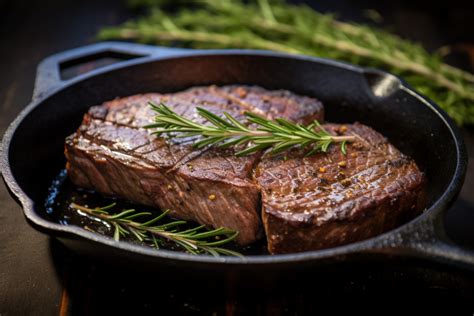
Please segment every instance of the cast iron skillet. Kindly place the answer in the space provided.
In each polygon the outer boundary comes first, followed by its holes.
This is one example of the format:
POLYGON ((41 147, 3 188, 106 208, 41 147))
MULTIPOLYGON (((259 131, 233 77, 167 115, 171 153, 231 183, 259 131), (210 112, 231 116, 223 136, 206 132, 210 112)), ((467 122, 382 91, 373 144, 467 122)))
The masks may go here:
POLYGON ((445 234, 443 219, 445 213, 460 191, 466 170, 467 155, 458 129, 440 108, 411 89, 397 77, 378 70, 361 68, 330 60, 264 51, 242 50, 186 50, 113 42, 104 42, 57 54, 46 59, 39 65, 33 99, 9 127, 3 139, 1 155, 1 168, 4 180, 12 193, 22 206, 27 220, 34 228, 57 238, 67 246, 83 253, 114 258, 120 257, 129 262, 138 262, 190 271, 233 272, 247 270, 264 275, 272 271, 290 270, 326 263, 376 258, 421 258, 470 268, 474 268, 474 253, 455 245, 445 234), (65 137, 75 131, 88 107, 116 97, 146 92, 172 92, 198 85, 240 84, 260 85, 270 89, 285 89, 321 99, 325 106, 327 120, 333 122, 362 122, 381 132, 404 153, 413 157, 428 177, 429 206, 425 212, 413 220, 394 230, 370 239, 330 249, 293 254, 268 256, 250 256, 243 258, 196 256, 165 250, 158 251, 124 242, 120 243, 78 227, 61 225, 50 220, 43 206, 49 185, 64 165, 63 145, 65 137), (100 57, 120 57, 128 60, 101 68, 68 80, 61 79, 60 71, 85 61, 100 57))

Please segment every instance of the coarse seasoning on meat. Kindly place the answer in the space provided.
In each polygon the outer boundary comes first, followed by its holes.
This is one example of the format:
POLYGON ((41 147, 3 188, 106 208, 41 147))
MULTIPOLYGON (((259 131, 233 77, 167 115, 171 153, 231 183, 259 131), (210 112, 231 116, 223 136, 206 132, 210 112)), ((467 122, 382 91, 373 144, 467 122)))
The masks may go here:
POLYGON ((425 177, 412 159, 402 154, 381 135, 370 127, 357 123, 348 125, 324 124, 324 128, 333 135, 356 135, 356 141, 347 144, 347 154, 343 154, 337 145, 330 146, 327 153, 320 153, 307 157, 301 149, 295 149, 272 156, 264 153, 258 153, 243 157, 236 157, 234 149, 221 149, 214 147, 197 150, 191 146, 198 138, 157 137, 142 127, 153 122, 154 113, 148 105, 148 100, 157 104, 163 102, 178 114, 201 123, 206 121, 196 113, 196 107, 202 107, 218 115, 227 112, 242 121, 246 110, 270 119, 283 118, 303 124, 324 120, 323 105, 316 99, 302 96, 283 90, 270 91, 259 87, 237 86, 192 88, 178 93, 162 94, 152 93, 116 99, 90 109, 77 132, 66 139, 65 150, 69 177, 75 185, 95 190, 104 194, 123 198, 142 204, 171 210, 171 216, 194 221, 212 227, 226 227, 239 231, 237 242, 245 246, 261 237, 263 228, 267 238, 269 252, 273 254, 305 251, 337 246, 369 238, 393 228, 419 213, 423 209, 425 177))

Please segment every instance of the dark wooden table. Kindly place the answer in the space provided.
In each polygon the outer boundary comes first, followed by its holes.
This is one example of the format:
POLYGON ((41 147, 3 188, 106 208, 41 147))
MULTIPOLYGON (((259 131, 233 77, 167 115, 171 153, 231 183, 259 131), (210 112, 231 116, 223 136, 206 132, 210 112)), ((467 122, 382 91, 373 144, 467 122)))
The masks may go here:
MULTIPOLYGON (((65 249, 57 242, 29 227, 25 221, 20 208, 9 195, 5 186, 0 183, 0 315, 48 315, 124 313, 162 313, 167 314, 198 313, 222 315, 247 314, 263 314, 267 315, 312 313, 333 299, 344 298, 352 302, 351 308, 366 306, 376 297, 395 307, 392 298, 400 304, 400 297, 409 302, 436 308, 461 308, 465 311, 474 311, 474 278, 471 273, 442 266, 428 267, 423 264, 386 271, 366 271, 358 276, 340 277, 332 284, 322 289, 316 285, 308 287, 303 285, 282 298, 271 291, 249 295, 224 283, 217 291, 200 293, 198 284, 186 290, 178 290, 138 271, 123 271, 110 268, 87 258, 79 257, 65 249)), ((119 1, 0 1, 0 136, 23 107, 29 103, 33 89, 35 68, 39 61, 50 54, 93 42, 95 33, 100 27, 121 22, 136 13, 128 11, 119 1)), ((368 22, 364 17, 365 9, 374 7, 385 17, 384 24, 403 36, 420 41, 430 49, 453 43, 474 43, 472 36, 459 25, 472 25, 473 11, 451 9, 445 12, 436 6, 427 11, 422 2, 414 5, 405 2, 383 5, 367 1, 355 3, 348 1, 321 1, 316 8, 326 11, 338 11, 342 17, 368 22)), ((449 212, 445 222, 451 237, 466 247, 474 248, 474 163, 470 160, 467 178, 459 199, 449 212)), ((474 130, 465 128, 463 132, 471 158, 474 153, 474 130)), ((454 56, 450 61, 469 69, 469 60, 461 56, 454 56)), ((332 306, 339 310, 343 305, 332 306)))

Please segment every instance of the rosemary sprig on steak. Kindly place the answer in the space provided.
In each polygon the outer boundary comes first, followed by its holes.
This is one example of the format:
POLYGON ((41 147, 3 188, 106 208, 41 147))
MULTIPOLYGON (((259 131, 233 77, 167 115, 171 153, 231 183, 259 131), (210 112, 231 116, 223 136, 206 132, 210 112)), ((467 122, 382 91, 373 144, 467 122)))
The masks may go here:
POLYGON ((199 148, 214 145, 224 148, 246 144, 252 144, 246 148, 237 152, 236 156, 243 156, 272 147, 271 154, 275 154, 289 149, 295 146, 299 146, 303 148, 309 148, 307 155, 311 155, 317 152, 326 152, 329 146, 334 143, 340 143, 342 153, 346 153, 346 143, 354 141, 357 136, 335 136, 330 134, 321 126, 317 120, 306 126, 288 121, 282 118, 270 120, 250 112, 245 112, 246 124, 240 122, 228 113, 224 112, 225 119, 203 108, 197 107, 197 113, 207 121, 210 125, 204 125, 191 120, 178 114, 162 103, 159 105, 149 102, 150 107, 158 114, 154 117, 155 123, 145 126, 145 128, 155 128, 154 134, 158 135, 174 133, 182 133, 176 137, 190 137, 199 135, 204 137, 195 143, 194 147, 199 148), (250 128, 253 124, 257 128, 250 128))
POLYGON ((186 230, 179 231, 178 227, 189 223, 182 220, 173 221, 159 225, 155 224, 168 214, 168 210, 153 218, 150 218, 151 212, 138 212, 133 209, 124 210, 116 214, 111 214, 108 212, 115 207, 115 203, 102 207, 91 208, 73 203, 71 203, 70 207, 91 216, 99 219, 111 225, 114 229, 114 240, 119 241, 121 237, 131 237, 141 242, 157 248, 167 243, 172 243, 179 246, 189 253, 194 254, 207 254, 215 256, 225 255, 230 256, 243 256, 237 252, 219 247, 228 243, 237 237, 238 232, 223 227, 211 230, 207 230, 204 225, 197 226, 186 230), (142 222, 137 222, 138 217, 146 220, 142 222))

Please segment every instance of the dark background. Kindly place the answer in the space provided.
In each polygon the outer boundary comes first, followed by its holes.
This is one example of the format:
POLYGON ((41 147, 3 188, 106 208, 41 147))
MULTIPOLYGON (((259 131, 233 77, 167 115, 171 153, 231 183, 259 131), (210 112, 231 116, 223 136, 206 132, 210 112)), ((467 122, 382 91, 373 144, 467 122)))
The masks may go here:
MULTIPOLYGON (((95 314, 109 312, 161 312, 175 314, 201 312, 208 314, 304 314, 318 309, 315 299, 324 300, 328 297, 359 299, 370 301, 377 297, 400 302, 398 296, 411 303, 417 302, 433 307, 459 308, 470 312, 474 311, 474 285, 472 273, 441 266, 427 268, 422 264, 406 268, 338 278, 328 289, 320 289, 316 283, 310 290, 301 288, 282 298, 260 293, 254 298, 222 284, 222 291, 205 293, 180 291, 159 283, 150 284, 152 279, 133 278, 139 271, 117 271, 70 253, 59 244, 29 227, 25 221, 20 208, 9 195, 4 185, 0 183, 0 315, 95 314)), ((101 27, 120 23, 141 12, 128 10, 122 1, 0 1, 0 136, 23 107, 29 103, 33 89, 36 65, 44 58, 51 54, 94 42, 94 36, 101 27)), ((449 1, 449 6, 427 1, 405 1, 384 3, 376 1, 292 1, 308 3, 322 12, 335 12, 342 19, 382 26, 406 38, 420 42, 430 51, 449 44, 454 52, 446 58, 452 64, 473 72, 474 64, 474 9, 460 1, 449 1), (377 11, 381 16, 374 18, 368 9, 377 11)), ((470 158, 467 177, 459 199, 447 215, 446 224, 450 236, 465 247, 474 248, 474 166, 470 158)), ((471 158, 474 152, 474 129, 464 127, 463 132, 471 158)), ((199 289, 199 285, 193 285, 192 289, 199 289)))

